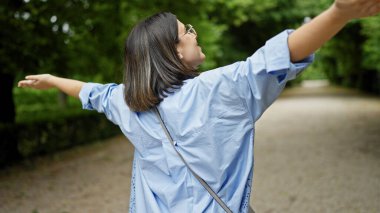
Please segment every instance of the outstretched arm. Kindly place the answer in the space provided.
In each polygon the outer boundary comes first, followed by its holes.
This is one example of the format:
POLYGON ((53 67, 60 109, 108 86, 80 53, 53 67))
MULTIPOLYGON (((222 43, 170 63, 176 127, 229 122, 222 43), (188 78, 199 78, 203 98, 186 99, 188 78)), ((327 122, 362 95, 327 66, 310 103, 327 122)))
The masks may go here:
POLYGON ((25 77, 25 80, 22 80, 18 82, 18 87, 27 87, 37 89, 45 89, 56 88, 60 90, 70 96, 77 98, 79 98, 79 93, 84 83, 80 81, 76 80, 57 77, 49 74, 41 74, 39 75, 30 75, 25 77))
POLYGON ((300 61, 321 47, 326 42, 342 29, 351 19, 359 18, 376 15, 380 12, 380 0, 335 0, 332 6, 308 23, 295 30, 288 38, 288 44, 292 63, 293 62, 300 61))

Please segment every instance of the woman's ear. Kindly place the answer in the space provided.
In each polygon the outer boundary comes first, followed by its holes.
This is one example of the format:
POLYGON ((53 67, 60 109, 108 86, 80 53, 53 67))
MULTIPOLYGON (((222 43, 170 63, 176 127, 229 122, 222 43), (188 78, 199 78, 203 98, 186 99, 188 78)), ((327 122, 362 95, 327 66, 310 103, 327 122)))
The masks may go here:
POLYGON ((183 58, 183 56, 181 52, 182 52, 182 47, 179 45, 177 45, 176 48, 178 57, 181 59, 183 58))

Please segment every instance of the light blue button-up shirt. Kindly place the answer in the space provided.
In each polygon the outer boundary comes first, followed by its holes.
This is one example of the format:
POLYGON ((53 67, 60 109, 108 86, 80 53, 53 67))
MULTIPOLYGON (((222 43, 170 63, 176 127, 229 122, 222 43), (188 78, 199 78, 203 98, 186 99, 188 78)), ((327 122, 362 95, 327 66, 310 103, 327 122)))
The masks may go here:
MULTIPOLYGON (((248 212, 253 172, 254 123, 279 95, 288 80, 292 79, 314 60, 312 55, 297 63, 291 63, 287 41, 290 30, 286 30, 267 41, 265 45, 244 61, 237 62, 233 64, 202 73, 197 77, 185 81, 183 86, 167 97, 160 103, 158 107, 165 123, 175 142, 175 146, 193 170, 208 183, 233 212, 248 212)), ((153 110, 142 112, 134 112, 125 104, 123 94, 123 85, 87 83, 82 88, 80 96, 84 109, 93 109, 105 114, 109 120, 118 125, 123 133, 135 147, 132 176, 130 206, 130 212, 223 212, 223 210, 192 174, 180 159, 167 138, 153 110)))

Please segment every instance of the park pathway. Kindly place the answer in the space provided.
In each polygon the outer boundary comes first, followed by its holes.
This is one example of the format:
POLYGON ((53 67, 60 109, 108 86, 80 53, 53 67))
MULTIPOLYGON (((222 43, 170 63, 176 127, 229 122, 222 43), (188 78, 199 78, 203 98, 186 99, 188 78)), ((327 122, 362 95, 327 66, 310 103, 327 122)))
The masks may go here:
MULTIPOLYGON (((331 87, 309 87, 288 88, 283 94, 264 114, 256 126, 255 153, 255 173, 251 203, 258 213, 285 212, 306 213, 334 212, 355 213, 380 212, 380 98, 364 95, 351 90, 331 87)), ((107 141, 73 149, 48 157, 43 157, 0 171, 0 213, 111 213, 128 212, 129 190, 133 152, 133 148, 121 135, 107 141)))

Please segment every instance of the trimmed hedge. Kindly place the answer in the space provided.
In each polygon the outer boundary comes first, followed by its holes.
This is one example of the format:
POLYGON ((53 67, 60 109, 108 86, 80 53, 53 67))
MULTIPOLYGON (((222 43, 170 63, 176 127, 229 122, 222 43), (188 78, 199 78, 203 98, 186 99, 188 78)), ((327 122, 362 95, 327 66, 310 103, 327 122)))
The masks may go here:
POLYGON ((119 128, 108 120, 105 116, 94 112, 85 112, 77 115, 64 118, 59 118, 48 121, 38 121, 22 123, 17 123, 12 125, 8 124, 0 124, 0 166, 6 165, 24 158, 28 158, 34 156, 57 152, 58 151, 82 144, 91 143, 95 141, 105 139, 120 134, 119 128))

